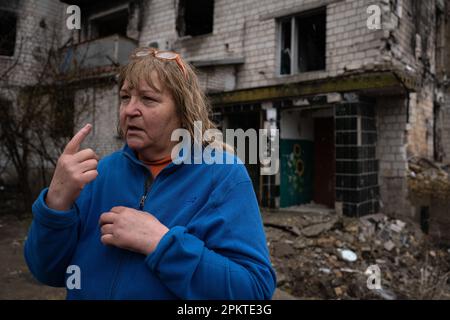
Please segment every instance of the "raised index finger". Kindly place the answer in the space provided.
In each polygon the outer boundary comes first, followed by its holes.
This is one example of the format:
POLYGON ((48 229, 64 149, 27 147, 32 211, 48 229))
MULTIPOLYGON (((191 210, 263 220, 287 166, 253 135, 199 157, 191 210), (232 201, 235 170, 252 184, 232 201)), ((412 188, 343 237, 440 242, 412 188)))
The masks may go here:
POLYGON ((90 132, 92 128, 92 124, 87 124, 77 133, 74 136, 68 143, 65 148, 64 151, 65 154, 72 154, 77 153, 79 149, 81 144, 86 137, 90 132))

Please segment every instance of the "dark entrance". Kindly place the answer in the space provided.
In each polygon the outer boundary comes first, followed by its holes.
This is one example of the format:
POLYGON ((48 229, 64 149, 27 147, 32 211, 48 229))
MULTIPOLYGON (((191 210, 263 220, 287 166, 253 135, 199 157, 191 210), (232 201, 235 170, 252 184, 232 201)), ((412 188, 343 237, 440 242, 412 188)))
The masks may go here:
MULTIPOLYGON (((244 131, 251 128, 256 130, 257 135, 260 127, 260 112, 258 111, 256 112, 245 112, 233 113, 227 114, 227 125, 225 129, 241 129, 244 131)), ((255 192, 260 204, 260 194, 259 190, 260 184, 260 173, 259 156, 258 159, 257 164, 249 164, 250 160, 249 153, 249 139, 246 139, 245 144, 246 155, 246 159, 240 159, 244 162, 250 177, 252 181, 255 192)), ((237 145, 235 142, 235 149, 237 145)), ((225 138, 225 131, 224 134, 224 140, 225 138)), ((258 142, 259 145, 259 139, 258 142)), ((259 149, 258 152, 259 155, 259 149)))
POLYGON ((335 201, 335 158, 334 117, 328 117, 326 118, 315 118, 314 123, 314 190, 313 199, 315 203, 323 204, 334 209, 335 201))

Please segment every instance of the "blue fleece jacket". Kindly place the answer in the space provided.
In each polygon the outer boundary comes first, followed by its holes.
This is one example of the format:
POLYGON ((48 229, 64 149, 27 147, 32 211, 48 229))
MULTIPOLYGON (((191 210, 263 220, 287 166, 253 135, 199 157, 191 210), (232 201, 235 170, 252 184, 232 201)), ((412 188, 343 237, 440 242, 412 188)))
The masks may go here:
POLYGON ((67 272, 70 265, 79 266, 81 288, 67 289, 67 299, 270 299, 276 286, 276 277, 271 265, 264 232, 257 202, 250 178, 243 164, 170 164, 160 172, 153 182, 148 169, 136 157, 133 151, 126 145, 122 149, 99 161, 97 178, 85 186, 77 200, 69 211, 57 211, 46 206, 45 199, 48 189, 44 189, 35 202, 32 209, 34 218, 25 245, 25 259, 33 275, 40 281, 51 286, 66 286, 67 279, 71 277, 73 271, 67 272), (100 240, 99 216, 115 206, 125 206, 149 212, 170 229, 161 240, 155 250, 147 256, 111 246, 104 246, 100 240))

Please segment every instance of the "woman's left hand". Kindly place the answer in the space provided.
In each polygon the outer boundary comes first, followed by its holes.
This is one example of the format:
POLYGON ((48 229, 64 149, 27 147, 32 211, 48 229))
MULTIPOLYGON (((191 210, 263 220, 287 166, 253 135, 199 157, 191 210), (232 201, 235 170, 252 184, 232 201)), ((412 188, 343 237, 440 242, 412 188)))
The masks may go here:
POLYGON ((113 208, 108 212, 102 214, 99 221, 101 228, 101 242, 106 245, 112 245, 124 249, 147 255, 153 252, 161 239, 169 230, 166 226, 159 222, 152 214, 126 207, 120 206, 113 208))

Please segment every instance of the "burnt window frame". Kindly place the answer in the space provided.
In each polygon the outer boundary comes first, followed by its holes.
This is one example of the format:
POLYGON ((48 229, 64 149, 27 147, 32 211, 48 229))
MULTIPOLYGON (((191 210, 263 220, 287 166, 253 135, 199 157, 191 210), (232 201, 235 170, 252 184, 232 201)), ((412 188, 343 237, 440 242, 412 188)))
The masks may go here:
POLYGON ((129 8, 129 4, 125 4, 102 10, 94 9, 96 10, 91 11, 87 19, 87 32, 85 33, 87 40, 94 40, 109 37, 113 35, 118 34, 124 37, 127 37, 127 31, 128 25, 130 21, 129 8), (127 21, 124 34, 114 33, 107 35, 101 35, 103 36, 98 35, 98 30, 97 32, 95 27, 96 21, 109 18, 113 19, 113 16, 121 15, 122 14, 127 14, 127 21))
POLYGON ((322 72, 327 70, 326 48, 327 30, 327 7, 325 6, 317 8, 293 15, 278 18, 276 23, 277 27, 277 55, 276 72, 277 76, 288 76, 313 72, 322 72), (319 69, 300 71, 298 62, 299 58, 299 34, 301 30, 299 30, 299 20, 319 15, 323 15, 324 21, 324 40, 323 63, 323 68, 319 69), (290 37, 290 48, 289 52, 290 60, 290 73, 284 73, 282 69, 283 58, 281 53, 283 42, 283 26, 287 21, 291 26, 290 37))
MULTIPOLYGON (((11 36, 11 42, 14 42, 8 52, 5 48, 5 52, 2 51, 4 50, 0 50, 0 57, 12 57, 15 55, 17 39, 17 33, 19 16, 18 15, 14 10, 9 10, 2 7, 0 7, 0 17, 4 14, 8 14, 12 16, 14 20, 14 31, 9 34, 5 33, 4 35, 0 35, 0 38, 4 36, 6 37, 11 36), (12 33, 14 33, 14 35, 12 35, 12 33)), ((4 40, 0 39, 1 43, 4 40)))
POLYGON ((209 35, 213 34, 214 30, 214 24, 215 0, 203 0, 211 3, 212 8, 211 9, 211 17, 210 30, 207 31, 209 32, 192 34, 192 32, 188 32, 188 29, 186 19, 187 14, 186 13, 186 2, 194 0, 178 0, 178 4, 176 12, 176 29, 178 37, 196 37, 209 35))

